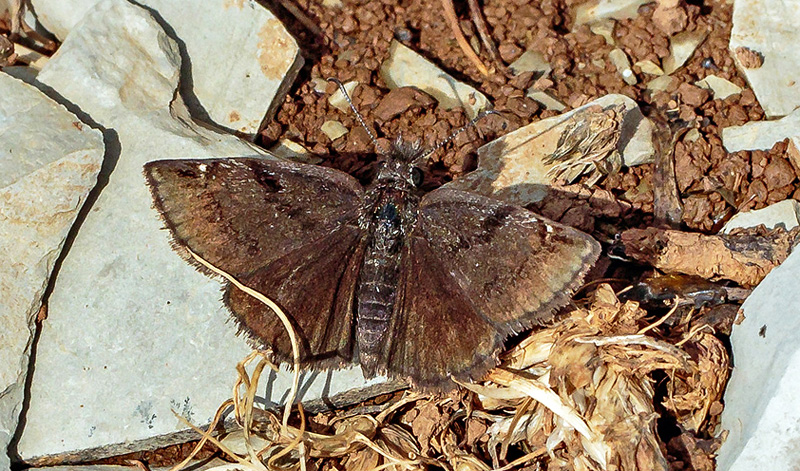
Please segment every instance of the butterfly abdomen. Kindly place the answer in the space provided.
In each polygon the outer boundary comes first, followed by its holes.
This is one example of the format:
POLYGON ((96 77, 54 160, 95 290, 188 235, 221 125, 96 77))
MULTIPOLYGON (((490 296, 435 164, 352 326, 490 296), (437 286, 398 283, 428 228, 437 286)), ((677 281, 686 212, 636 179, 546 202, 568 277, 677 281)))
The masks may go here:
POLYGON ((383 348, 388 339, 386 337, 395 307, 401 268, 401 250, 404 244, 404 221, 402 210, 405 206, 402 195, 390 191, 380 192, 370 212, 370 219, 367 225, 370 235, 359 276, 357 297, 356 328, 359 362, 367 377, 375 374, 383 348))

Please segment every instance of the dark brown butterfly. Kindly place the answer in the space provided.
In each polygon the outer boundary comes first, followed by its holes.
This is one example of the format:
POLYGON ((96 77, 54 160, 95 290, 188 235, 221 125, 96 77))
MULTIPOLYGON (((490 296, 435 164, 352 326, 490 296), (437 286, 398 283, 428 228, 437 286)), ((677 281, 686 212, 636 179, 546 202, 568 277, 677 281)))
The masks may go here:
MULTIPOLYGON (((301 366, 318 369, 358 363, 367 377, 383 373, 428 390, 448 390, 456 387, 450 377, 463 381, 479 379, 497 363, 504 339, 552 317, 555 310, 565 304, 599 254, 599 244, 586 234, 541 217, 521 207, 467 192, 441 188, 422 195, 419 188, 422 173, 414 164, 428 153, 398 141, 380 164, 374 181, 365 188, 347 173, 317 166, 252 158, 153 161, 144 168, 157 207, 171 233, 177 250, 190 259, 183 246, 275 301, 290 318, 301 342, 301 366)), ((239 325, 255 346, 269 350, 279 361, 292 361, 291 342, 278 317, 260 302, 228 284, 223 298, 239 325)))

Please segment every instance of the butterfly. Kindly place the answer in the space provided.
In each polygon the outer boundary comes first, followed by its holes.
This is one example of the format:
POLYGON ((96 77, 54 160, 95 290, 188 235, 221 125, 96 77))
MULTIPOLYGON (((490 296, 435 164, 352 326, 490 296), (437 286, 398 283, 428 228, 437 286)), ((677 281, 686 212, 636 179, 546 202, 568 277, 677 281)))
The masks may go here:
MULTIPOLYGON (((378 165, 375 178, 365 187, 349 174, 321 166, 255 158, 240 158, 154 161, 145 164, 144 172, 157 208, 172 236, 174 249, 191 262, 186 248, 276 302, 289 318, 300 342, 300 366, 313 369, 337 368, 358 363, 366 378, 381 374, 407 381, 421 390, 446 391, 456 387, 455 381, 479 381, 496 363, 507 338, 552 318, 556 310, 566 304, 599 254, 599 244, 587 234, 542 217, 522 207, 470 192, 441 188, 425 193, 420 189, 423 173, 418 165, 430 152, 398 139, 378 165)), ((292 346, 279 318, 262 303, 227 283, 222 297, 238 325, 255 347, 267 350, 277 361, 292 362, 292 346)))

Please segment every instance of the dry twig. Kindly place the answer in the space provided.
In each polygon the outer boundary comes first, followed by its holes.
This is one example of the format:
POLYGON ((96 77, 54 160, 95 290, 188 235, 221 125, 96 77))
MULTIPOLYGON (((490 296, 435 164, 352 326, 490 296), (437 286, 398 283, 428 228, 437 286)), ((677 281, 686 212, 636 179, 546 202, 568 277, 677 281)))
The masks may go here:
POLYGON ((469 60, 475 65, 482 75, 486 76, 490 73, 487 68, 474 51, 464 36, 458 23, 458 20, 452 0, 440 0, 444 10, 445 17, 452 30, 455 37, 460 47, 469 60))
POLYGON ((482 14, 478 0, 468 0, 468 4, 471 17, 480 38, 491 58, 496 63, 500 63, 499 52, 492 39, 485 21, 482 14))

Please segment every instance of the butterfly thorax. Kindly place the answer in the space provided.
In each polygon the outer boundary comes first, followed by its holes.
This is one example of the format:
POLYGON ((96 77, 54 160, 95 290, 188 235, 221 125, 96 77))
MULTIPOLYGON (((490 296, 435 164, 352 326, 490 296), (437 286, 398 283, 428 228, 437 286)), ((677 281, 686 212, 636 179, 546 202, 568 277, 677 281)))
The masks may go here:
POLYGON ((370 377, 377 373, 380 352, 386 347, 386 337, 396 305, 400 280, 402 254, 406 241, 406 236, 414 226, 419 198, 411 177, 409 166, 403 162, 389 160, 382 163, 374 183, 368 187, 366 205, 360 224, 367 234, 367 244, 363 261, 359 274, 356 314, 357 340, 359 361, 365 374, 370 377))

